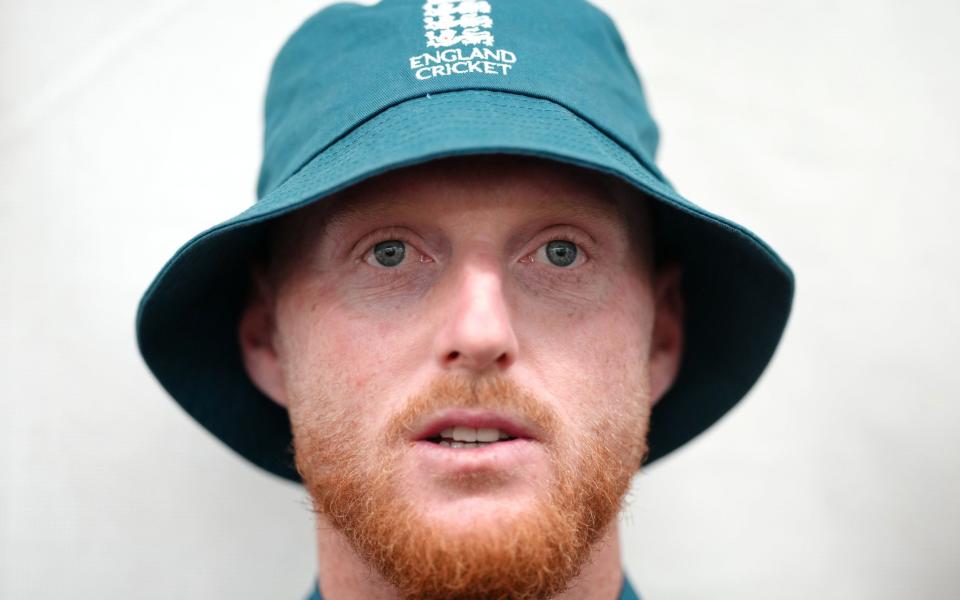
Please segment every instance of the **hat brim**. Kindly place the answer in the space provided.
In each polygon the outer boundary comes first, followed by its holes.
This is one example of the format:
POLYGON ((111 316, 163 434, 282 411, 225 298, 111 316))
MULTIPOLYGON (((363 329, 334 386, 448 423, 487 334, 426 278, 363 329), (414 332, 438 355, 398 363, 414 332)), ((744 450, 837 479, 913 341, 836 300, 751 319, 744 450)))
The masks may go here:
POLYGON ((449 156, 497 153, 535 156, 587 168, 622 179, 658 204, 658 242, 684 265, 685 349, 677 381, 652 410, 647 463, 657 460, 692 439, 720 418, 748 392, 768 363, 780 339, 790 311, 794 286, 792 272, 769 246, 745 228, 703 210, 680 196, 650 167, 584 119, 552 101, 511 93, 463 90, 408 100, 376 114, 319 152, 300 169, 246 211, 198 235, 182 247, 164 267, 142 298, 137 317, 138 344, 144 359, 161 384, 189 414, 231 448, 264 469, 285 478, 300 481, 293 462, 290 425, 286 411, 262 394, 247 377, 237 339, 237 322, 245 301, 251 256, 262 246, 267 222, 382 172, 449 156))

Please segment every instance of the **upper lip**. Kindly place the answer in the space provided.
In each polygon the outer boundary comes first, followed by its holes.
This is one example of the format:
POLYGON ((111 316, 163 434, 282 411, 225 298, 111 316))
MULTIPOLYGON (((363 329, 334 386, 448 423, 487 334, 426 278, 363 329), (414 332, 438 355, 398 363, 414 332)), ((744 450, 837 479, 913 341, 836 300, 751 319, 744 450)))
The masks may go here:
POLYGON ((521 419, 497 411, 453 408, 442 411, 431 415, 418 423, 411 438, 414 442, 438 436, 443 430, 457 426, 476 428, 495 428, 512 437, 539 440, 537 428, 521 419))

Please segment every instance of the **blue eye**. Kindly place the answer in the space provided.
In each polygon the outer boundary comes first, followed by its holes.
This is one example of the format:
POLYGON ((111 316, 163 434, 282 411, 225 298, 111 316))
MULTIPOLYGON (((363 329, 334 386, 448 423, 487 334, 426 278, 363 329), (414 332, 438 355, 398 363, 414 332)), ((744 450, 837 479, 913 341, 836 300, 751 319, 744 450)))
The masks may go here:
POLYGON ((554 240, 547 243, 545 247, 545 253, 548 260, 554 265, 560 267, 567 267, 574 263, 577 257, 578 252, 577 247, 574 243, 564 240, 554 240))
POLYGON ((379 264, 386 267, 394 267, 402 263, 405 256, 405 243, 399 240, 388 240, 376 244, 373 252, 374 256, 379 264))

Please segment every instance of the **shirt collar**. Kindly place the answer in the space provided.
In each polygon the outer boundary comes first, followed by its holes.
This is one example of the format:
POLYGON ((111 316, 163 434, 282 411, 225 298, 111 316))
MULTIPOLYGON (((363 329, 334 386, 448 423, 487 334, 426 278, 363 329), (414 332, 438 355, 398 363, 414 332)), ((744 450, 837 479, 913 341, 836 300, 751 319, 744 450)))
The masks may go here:
MULTIPOLYGON (((634 590, 628 578, 624 576, 620 594, 619 600, 641 600, 638 594, 634 590)), ((307 600, 323 600, 323 599, 319 591, 318 585, 315 583, 311 594, 307 600)))

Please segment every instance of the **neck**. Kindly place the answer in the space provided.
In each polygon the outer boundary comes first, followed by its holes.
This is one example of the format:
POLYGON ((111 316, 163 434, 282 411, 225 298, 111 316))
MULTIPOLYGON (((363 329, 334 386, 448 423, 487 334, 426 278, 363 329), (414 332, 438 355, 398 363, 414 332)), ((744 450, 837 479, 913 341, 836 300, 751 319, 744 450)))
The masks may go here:
MULTIPOLYGON (((324 600, 400 600, 397 592, 377 573, 368 567, 357 555, 344 536, 329 523, 322 514, 317 516, 318 563, 318 577, 321 594, 324 600)), ((568 590, 556 596, 551 600, 618 600, 623 578, 620 559, 619 529, 615 518, 608 527, 607 531, 594 546, 580 573, 568 590)))

